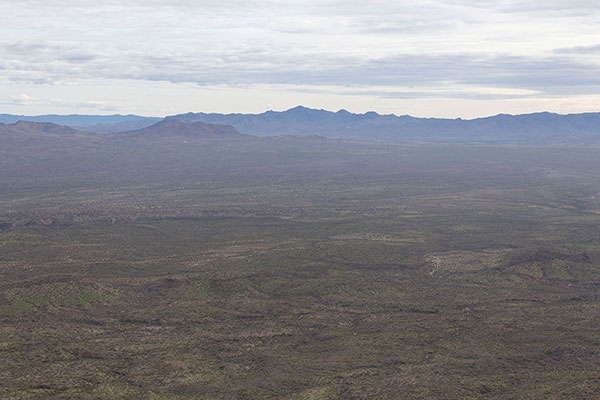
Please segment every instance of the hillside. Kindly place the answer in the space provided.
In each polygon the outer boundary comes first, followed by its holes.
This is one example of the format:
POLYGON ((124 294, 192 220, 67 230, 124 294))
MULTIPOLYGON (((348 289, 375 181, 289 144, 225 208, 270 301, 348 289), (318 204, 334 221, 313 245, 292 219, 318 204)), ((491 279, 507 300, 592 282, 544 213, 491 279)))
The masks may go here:
POLYGON ((162 118, 152 117, 146 117, 129 114, 130 115, 79 115, 75 114, 69 115, 57 115, 53 114, 34 116, 4 114, 0 114, 0 123, 9 124, 15 123, 19 121, 38 122, 45 122, 68 126, 78 130, 101 133, 112 133, 144 128, 160 121, 162 118))
POLYGON ((151 173, 158 168, 170 171, 174 174, 184 173, 194 167, 195 157, 199 151, 222 147, 233 142, 239 142, 242 147, 252 136, 242 135, 230 126, 171 120, 166 120, 143 129, 117 133, 98 133, 82 132, 68 127, 50 123, 30 122, 21 121, 14 124, 0 124, 0 179, 15 180, 22 178, 30 178, 37 182, 57 177, 66 181, 90 180, 90 176, 96 176, 90 182, 110 176, 121 176, 134 180, 151 173))
POLYGON ((0 135, 10 136, 45 135, 73 135, 78 133, 78 131, 70 127, 44 122, 36 122, 21 121, 11 124, 6 124, 0 123, 0 135))
POLYGON ((129 135, 137 137, 153 137, 157 138, 162 137, 181 137, 201 139, 213 139, 236 138, 243 136, 232 126, 228 125, 205 123, 198 121, 194 121, 171 119, 166 119, 142 129, 125 132, 121 135, 129 135))

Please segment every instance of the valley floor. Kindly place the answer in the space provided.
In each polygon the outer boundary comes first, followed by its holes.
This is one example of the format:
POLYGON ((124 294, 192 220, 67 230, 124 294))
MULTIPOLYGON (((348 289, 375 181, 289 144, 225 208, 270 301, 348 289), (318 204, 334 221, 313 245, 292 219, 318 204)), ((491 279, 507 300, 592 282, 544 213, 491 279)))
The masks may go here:
POLYGON ((594 399, 600 391, 600 216, 596 194, 600 191, 600 163, 592 152, 458 146, 393 146, 354 144, 315 144, 316 151, 298 151, 298 144, 278 144, 270 153, 247 154, 208 165, 208 153, 189 162, 190 175, 174 178, 170 170, 155 171, 153 175, 122 176, 48 177, 37 183, 29 176, 5 180, 0 206, 0 398, 11 399, 349 399, 594 399))

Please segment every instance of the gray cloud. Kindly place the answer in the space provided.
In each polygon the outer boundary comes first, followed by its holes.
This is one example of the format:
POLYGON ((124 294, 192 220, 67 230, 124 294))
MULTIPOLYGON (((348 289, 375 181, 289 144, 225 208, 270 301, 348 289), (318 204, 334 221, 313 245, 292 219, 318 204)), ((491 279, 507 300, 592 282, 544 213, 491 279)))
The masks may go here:
POLYGON ((593 0, 546 0, 542 2, 526 2, 514 0, 501 2, 503 11, 509 12, 542 13, 561 13, 558 15, 562 17, 569 16, 583 16, 599 12, 598 3, 593 0))
POLYGON ((555 49, 554 52, 557 54, 600 54, 600 44, 595 45, 587 46, 579 46, 564 48, 555 49))
MULTIPOLYGON (((349 87, 362 86, 418 87, 427 86, 443 87, 450 84, 528 89, 538 91, 541 95, 591 94, 600 93, 600 65, 576 60, 556 55, 540 57, 510 56, 488 56, 480 54, 447 54, 433 55, 405 54, 366 60, 362 57, 315 53, 292 54, 285 51, 274 51, 268 48, 218 52, 202 57, 195 57, 185 52, 157 55, 121 51, 112 56, 108 50, 103 56, 91 54, 76 46, 59 46, 51 44, 8 43, 0 47, 9 78, 17 82, 47 83, 71 79, 94 78, 187 82, 203 85, 227 84, 232 85, 267 84, 315 85, 349 87)), ((471 97, 482 95, 459 92, 450 95, 471 97)), ((427 93, 416 89, 413 93, 427 93)))
POLYGON ((527 3, 515 0, 408 0, 404 2, 344 0, 308 0, 301 2, 269 0, 193 1, 141 0, 123 1, 59 0, 50 2, 39 0, 0 0, 0 13, 4 16, 0 31, 0 79, 11 82, 16 87, 29 84, 62 86, 74 82, 103 79, 191 83, 203 86, 286 85, 311 86, 358 96, 367 95, 389 98, 419 98, 438 97, 470 99, 496 99, 600 94, 600 60, 581 56, 599 54, 600 40, 598 7, 596 1, 576 0, 554 0, 527 3))

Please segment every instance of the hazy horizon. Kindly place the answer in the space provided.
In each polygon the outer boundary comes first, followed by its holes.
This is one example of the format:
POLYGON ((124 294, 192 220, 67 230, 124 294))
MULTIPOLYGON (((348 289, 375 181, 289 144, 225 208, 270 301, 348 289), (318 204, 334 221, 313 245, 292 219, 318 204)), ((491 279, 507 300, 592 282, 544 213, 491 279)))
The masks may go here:
MULTIPOLYGON (((588 111, 573 113, 566 113, 554 112, 546 110, 535 111, 524 113, 512 113, 502 112, 474 117, 440 117, 425 115, 421 116, 417 115, 392 113, 380 113, 374 110, 368 110, 364 112, 355 112, 343 108, 335 109, 315 108, 307 107, 299 103, 298 105, 284 109, 268 109, 258 112, 250 112, 246 113, 233 111, 234 112, 214 112, 214 114, 221 114, 225 115, 230 114, 258 115, 270 112, 285 112, 300 107, 316 111, 324 111, 334 113, 345 111, 354 114, 361 115, 373 112, 382 115, 408 116, 414 118, 427 119, 431 118, 436 119, 461 119, 468 120, 486 118, 502 115, 518 116, 521 115, 541 114, 548 113, 562 115, 587 114, 600 113, 600 111, 588 111)), ((204 113, 209 114, 211 113, 203 110, 191 110, 175 114, 161 115, 145 115, 128 112, 103 112, 80 114, 74 113, 64 114, 56 113, 22 114, 0 112, 0 114, 18 116, 31 117, 54 116, 98 116, 102 117, 115 116, 132 116, 148 118, 164 118, 175 115, 180 115, 190 113, 204 113)))

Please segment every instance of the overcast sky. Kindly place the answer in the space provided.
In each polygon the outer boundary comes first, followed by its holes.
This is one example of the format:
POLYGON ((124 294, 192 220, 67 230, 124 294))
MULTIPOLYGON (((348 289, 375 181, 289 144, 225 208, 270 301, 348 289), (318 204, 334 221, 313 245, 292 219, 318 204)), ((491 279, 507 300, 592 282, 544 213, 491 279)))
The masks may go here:
POLYGON ((74 113, 97 114, 128 113, 160 116, 185 112, 261 112, 269 109, 282 110, 301 104, 312 108, 431 116, 468 118, 502 113, 523 113, 547 110, 561 113, 600 111, 600 5, 597 0, 546 0, 542 1, 482 0, 360 1, 268 0, 200 1, 146 0, 142 1, 40 0, 0 0, 0 113, 36 114, 47 113, 74 113))

